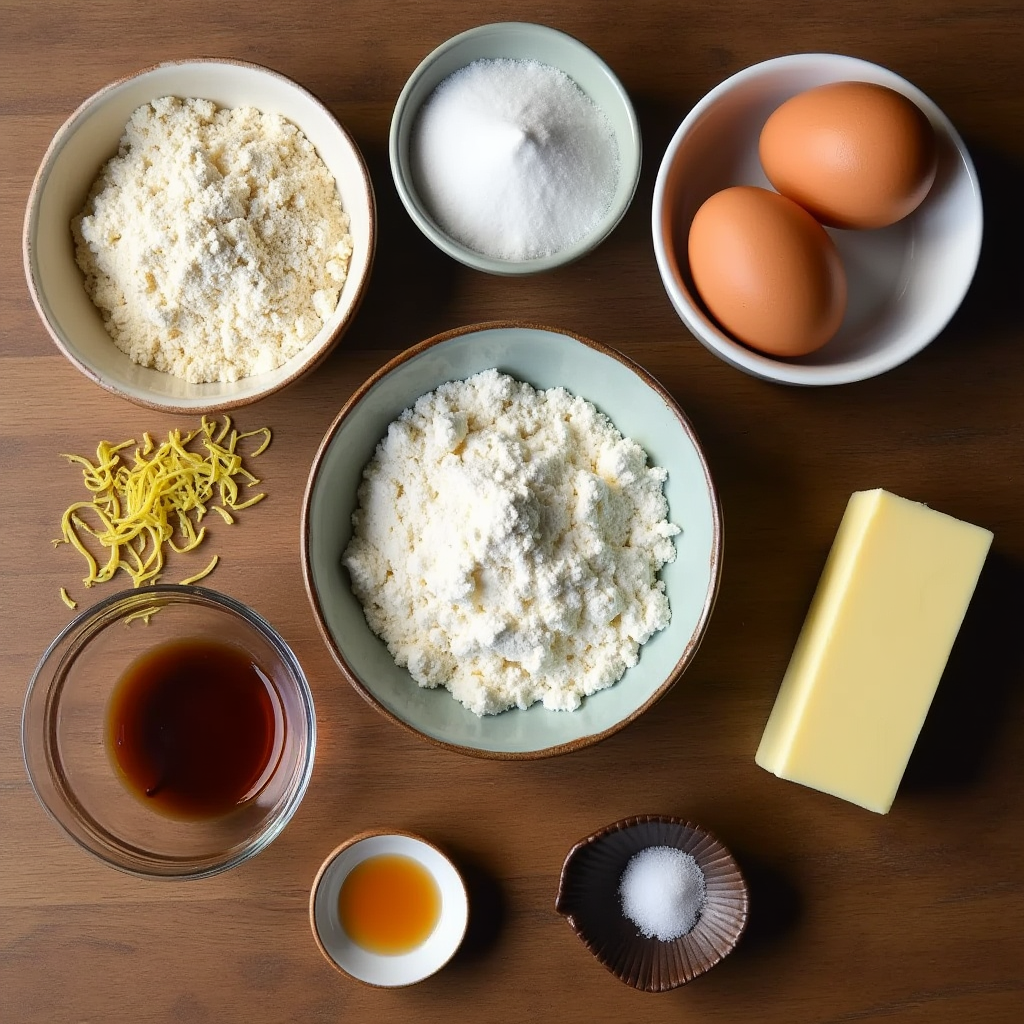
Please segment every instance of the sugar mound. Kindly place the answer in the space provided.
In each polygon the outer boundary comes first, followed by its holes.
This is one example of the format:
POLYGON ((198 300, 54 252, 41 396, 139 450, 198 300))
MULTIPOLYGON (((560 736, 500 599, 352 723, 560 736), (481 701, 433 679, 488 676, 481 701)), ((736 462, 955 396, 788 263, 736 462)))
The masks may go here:
POLYGON ((608 118, 563 71, 533 60, 492 59, 475 61, 444 80, 426 102, 413 129, 410 152, 416 185, 426 206, 442 229, 466 246, 487 256, 511 260, 526 260, 550 255, 578 241, 594 228, 611 205, 619 175, 618 147, 608 118))

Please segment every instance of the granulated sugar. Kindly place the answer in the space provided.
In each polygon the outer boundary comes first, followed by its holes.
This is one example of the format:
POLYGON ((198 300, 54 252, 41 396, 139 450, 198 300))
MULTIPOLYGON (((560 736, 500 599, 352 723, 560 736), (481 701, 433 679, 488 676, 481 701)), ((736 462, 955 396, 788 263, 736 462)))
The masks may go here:
POLYGON ((578 241, 596 226, 611 204, 619 174, 619 150, 608 118, 570 77, 559 70, 534 60, 477 60, 444 80, 424 105, 413 131, 410 151, 417 187, 428 209, 442 229, 468 247, 488 256, 510 260, 526 260, 550 255, 578 241))
POLYGON ((637 926, 643 935, 663 941, 673 940, 692 930, 704 906, 706 891, 704 874, 694 858, 689 854, 673 847, 657 846, 642 850, 630 859, 620 881, 619 893, 624 915, 637 926))

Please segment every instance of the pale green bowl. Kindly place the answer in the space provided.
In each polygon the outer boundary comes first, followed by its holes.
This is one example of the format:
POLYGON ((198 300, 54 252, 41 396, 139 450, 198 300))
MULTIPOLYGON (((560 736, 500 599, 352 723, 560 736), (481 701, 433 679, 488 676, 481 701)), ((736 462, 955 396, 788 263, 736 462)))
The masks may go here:
POLYGON ((573 262, 593 250, 610 234, 628 209, 637 188, 641 165, 641 137, 637 119, 627 92, 607 64, 579 40, 553 28, 534 23, 504 22, 482 25, 456 35, 428 54, 412 73, 398 98, 391 122, 389 146, 391 168, 396 188, 408 213, 426 237, 449 256, 474 269, 498 275, 529 275, 573 262), (419 110, 442 80, 476 60, 501 58, 538 61, 561 70, 572 79, 609 119, 619 149, 619 181, 609 209, 593 230, 576 243, 546 257, 520 261, 492 258, 466 247, 442 230, 427 211, 418 193, 409 155, 410 138, 419 110))
POLYGON ((689 422, 670 394, 650 375, 615 350, 578 336, 513 321, 467 327, 420 342, 388 363, 354 393, 330 427, 314 459, 303 503, 301 538, 305 584, 319 629, 346 677, 369 702, 391 720, 444 747, 477 756, 510 759, 536 758, 571 751, 608 737, 644 712, 669 690, 692 659, 707 626, 717 592, 722 556, 722 522, 717 495, 700 445, 689 422), (638 441, 653 463, 669 470, 665 489, 671 521, 680 526, 676 560, 662 569, 671 608, 671 623, 642 646, 639 661, 613 686, 585 699, 582 708, 572 712, 549 711, 540 704, 479 719, 442 689, 421 689, 369 628, 340 558, 351 536, 351 517, 362 472, 391 422, 422 395, 451 380, 460 380, 492 367, 541 389, 559 386, 592 402, 623 434, 638 441))

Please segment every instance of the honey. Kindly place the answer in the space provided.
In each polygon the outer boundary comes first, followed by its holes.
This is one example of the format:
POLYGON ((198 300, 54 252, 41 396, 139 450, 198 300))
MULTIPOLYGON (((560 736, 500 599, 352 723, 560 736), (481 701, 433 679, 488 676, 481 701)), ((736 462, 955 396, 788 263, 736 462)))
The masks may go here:
POLYGON ((415 859, 401 854, 381 854, 367 859, 356 865, 346 877, 340 889, 338 907, 342 927, 352 941, 370 952, 385 955, 398 955, 409 952, 426 941, 436 927, 441 911, 441 894, 437 883, 429 871, 415 859))
POLYGON ((208 639, 188 639, 164 643, 136 660, 116 683, 108 704, 106 723, 107 746, 124 784, 139 799, 165 816, 193 820, 222 816, 256 796, 271 774, 283 744, 283 717, 275 687, 246 651, 234 645, 208 639))

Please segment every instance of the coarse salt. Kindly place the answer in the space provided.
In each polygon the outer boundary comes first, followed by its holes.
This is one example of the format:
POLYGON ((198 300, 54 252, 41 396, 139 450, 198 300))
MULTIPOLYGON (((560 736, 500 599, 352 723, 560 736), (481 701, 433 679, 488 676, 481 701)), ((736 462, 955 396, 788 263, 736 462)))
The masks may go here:
POLYGON ((664 941, 673 940, 691 931, 699 917, 706 899, 706 886, 704 874, 692 855, 672 847, 659 846, 645 848, 630 859, 620 880, 619 893, 623 912, 639 929, 644 936, 664 941))
POLYGON ((608 118, 566 73, 537 61, 510 59, 477 60, 445 79, 428 99, 413 128, 410 152, 417 187, 428 209, 441 228, 464 245, 487 256, 509 260, 526 260, 548 256, 573 244, 594 229, 611 204, 618 183, 619 157, 615 136, 608 118))

